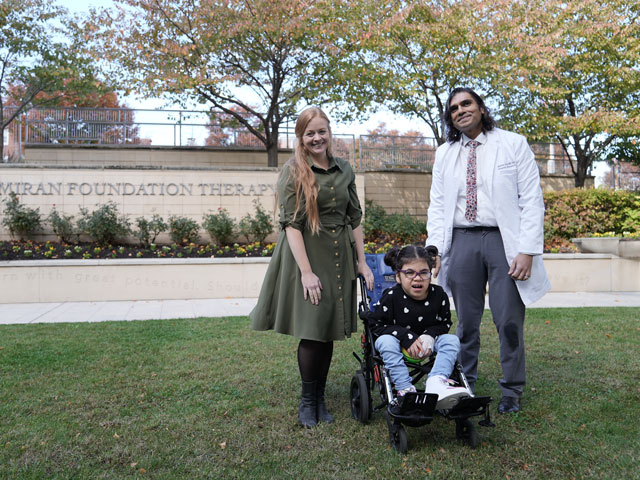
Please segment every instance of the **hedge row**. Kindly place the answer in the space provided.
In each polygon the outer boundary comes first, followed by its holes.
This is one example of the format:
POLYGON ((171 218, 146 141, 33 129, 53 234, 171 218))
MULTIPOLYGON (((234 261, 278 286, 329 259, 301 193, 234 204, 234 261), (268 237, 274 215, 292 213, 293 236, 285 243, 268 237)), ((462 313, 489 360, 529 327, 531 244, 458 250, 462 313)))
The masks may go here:
MULTIPOLYGON (((602 189, 575 189, 558 192, 543 193, 546 210, 545 217, 545 250, 554 252, 574 250, 571 238, 593 236, 609 236, 640 237, 640 192, 618 191, 602 189)), ((424 239, 425 223, 407 214, 387 214, 382 207, 367 200, 364 226, 365 238, 371 242, 387 237, 402 243, 418 242, 424 239)))
POLYGON ((560 245, 569 243, 572 238, 603 235, 635 237, 640 236, 640 193, 627 191, 617 191, 598 188, 599 189, 577 189, 558 192, 543 193, 546 208, 545 221, 545 243, 549 250, 560 245))
MULTIPOLYGON (((543 193, 546 208, 545 221, 545 251, 561 251, 572 248, 571 239, 576 237, 597 236, 613 236, 640 237, 640 193, 599 189, 576 189, 568 191, 543 193)), ((74 234, 86 233, 100 243, 113 243, 116 237, 121 237, 131 232, 128 219, 119 216, 115 204, 105 204, 93 212, 82 211, 77 229, 72 225, 72 217, 58 214, 54 209, 47 220, 53 225, 54 232, 63 240, 74 234)), ((366 241, 378 244, 389 242, 404 244, 425 241, 425 222, 407 213, 387 214, 383 208, 368 200, 363 226, 366 241)), ((139 231, 135 232, 141 243, 147 244, 154 241, 159 232, 169 230, 175 243, 188 243, 196 238, 199 228, 198 224, 191 219, 170 218, 168 226, 158 215, 153 220, 138 219, 139 231), (190 225, 181 225, 188 221, 190 225)), ((6 202, 1 223, 8 227, 12 234, 18 237, 28 238, 41 228, 41 218, 37 209, 31 209, 20 204, 16 196, 12 195, 6 202)), ((240 221, 239 232, 249 240, 253 238, 261 241, 274 230, 268 215, 257 203, 255 217, 248 215, 240 221)), ((223 211, 205 217, 204 228, 222 244, 227 244, 236 227, 235 222, 223 211)))

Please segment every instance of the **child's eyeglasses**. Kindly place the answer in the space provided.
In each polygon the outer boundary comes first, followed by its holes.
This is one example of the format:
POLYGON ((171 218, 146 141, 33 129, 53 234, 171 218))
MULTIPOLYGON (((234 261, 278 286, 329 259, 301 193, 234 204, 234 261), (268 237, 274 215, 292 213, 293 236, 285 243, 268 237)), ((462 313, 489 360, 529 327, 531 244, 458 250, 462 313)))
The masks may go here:
POLYGON ((411 279, 414 279, 419 276, 424 279, 429 279, 431 276, 431 271, 427 270, 416 271, 412 269, 409 269, 405 270, 397 270, 402 273, 406 276, 411 279))

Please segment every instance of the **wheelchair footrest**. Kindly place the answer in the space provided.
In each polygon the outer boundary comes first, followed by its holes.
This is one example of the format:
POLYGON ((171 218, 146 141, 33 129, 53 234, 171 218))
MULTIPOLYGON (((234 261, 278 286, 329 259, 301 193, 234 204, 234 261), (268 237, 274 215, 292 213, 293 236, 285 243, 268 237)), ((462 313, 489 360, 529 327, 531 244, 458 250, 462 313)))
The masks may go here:
POLYGON ((427 423, 433 419, 436 404, 438 399, 438 395, 434 394, 419 392, 410 392, 403 396, 398 402, 397 406, 389 406, 388 410, 390 415, 394 418, 404 423, 416 423, 414 422, 427 423))
POLYGON ((492 399, 488 396, 484 396, 480 397, 470 397, 462 398, 455 407, 448 411, 447 417, 454 419, 467 418, 469 417, 483 415, 492 399))

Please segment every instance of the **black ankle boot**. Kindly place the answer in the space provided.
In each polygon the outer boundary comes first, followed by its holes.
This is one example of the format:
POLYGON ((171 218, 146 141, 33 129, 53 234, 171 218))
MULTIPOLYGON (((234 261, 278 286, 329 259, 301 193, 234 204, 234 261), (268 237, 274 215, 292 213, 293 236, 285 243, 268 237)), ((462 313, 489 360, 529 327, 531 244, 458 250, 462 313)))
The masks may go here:
POLYGON ((326 406, 324 396, 327 377, 317 380, 316 390, 317 410, 317 418, 319 422, 333 423, 334 419, 329 413, 326 406))
POLYGON ((317 419, 316 412, 317 406, 316 395, 317 381, 307 382, 302 381, 302 391, 299 412, 299 421, 304 427, 309 428, 317 426, 317 419))

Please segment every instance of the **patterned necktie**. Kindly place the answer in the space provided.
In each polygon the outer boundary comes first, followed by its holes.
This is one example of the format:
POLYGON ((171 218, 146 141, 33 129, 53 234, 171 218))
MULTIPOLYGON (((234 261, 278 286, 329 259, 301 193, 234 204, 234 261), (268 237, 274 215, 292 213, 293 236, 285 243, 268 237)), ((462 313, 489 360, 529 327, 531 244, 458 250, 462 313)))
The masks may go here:
POLYGON ((472 222, 475 220, 477 212, 477 180, 476 157, 476 148, 481 143, 471 140, 467 144, 470 148, 467 160, 466 181, 466 202, 465 217, 467 221, 472 222))

